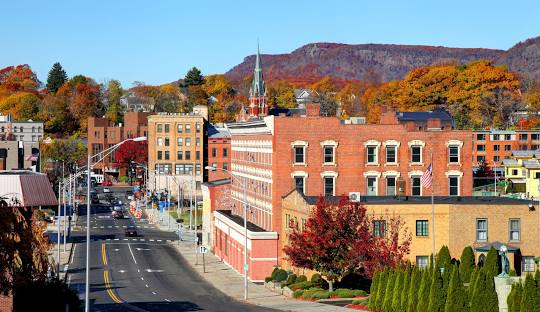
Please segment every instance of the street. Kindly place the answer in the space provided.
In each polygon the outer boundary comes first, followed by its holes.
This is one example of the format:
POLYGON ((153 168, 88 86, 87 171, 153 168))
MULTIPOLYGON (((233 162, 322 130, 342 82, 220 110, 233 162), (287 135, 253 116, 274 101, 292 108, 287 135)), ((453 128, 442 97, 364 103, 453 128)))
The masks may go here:
MULTIPOLYGON (((112 219, 110 207, 102 203, 93 206, 91 211, 90 278, 90 306, 92 311, 261 311, 271 311, 267 309, 235 301, 206 282, 191 268, 171 244, 176 244, 178 238, 175 233, 161 231, 144 221, 134 220, 129 214, 126 205, 124 211, 126 216, 122 219, 112 219), (125 229, 134 226, 137 231, 138 237, 126 237, 125 229)), ((74 247, 72 262, 69 266, 67 279, 70 287, 78 292, 80 298, 84 298, 86 244, 85 246, 86 216, 85 207, 79 207, 80 216, 73 233, 74 247)), ((127 204, 123 190, 111 188, 116 198, 127 204)), ((100 201, 104 197, 99 190, 100 201)))

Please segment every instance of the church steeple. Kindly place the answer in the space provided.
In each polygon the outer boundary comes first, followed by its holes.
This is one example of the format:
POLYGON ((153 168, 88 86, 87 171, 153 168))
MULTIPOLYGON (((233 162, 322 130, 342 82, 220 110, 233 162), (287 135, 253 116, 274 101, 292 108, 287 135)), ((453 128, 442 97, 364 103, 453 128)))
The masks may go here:
POLYGON ((251 118, 255 117, 259 118, 268 115, 268 110, 266 98, 266 90, 264 81, 263 76, 261 59, 259 46, 258 44, 254 72, 252 84, 250 88, 250 101, 249 114, 251 118))

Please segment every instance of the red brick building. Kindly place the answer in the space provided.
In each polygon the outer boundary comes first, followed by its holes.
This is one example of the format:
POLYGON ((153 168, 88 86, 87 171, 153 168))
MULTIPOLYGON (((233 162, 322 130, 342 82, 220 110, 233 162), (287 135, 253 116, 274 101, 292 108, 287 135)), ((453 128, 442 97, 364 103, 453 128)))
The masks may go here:
POLYGON ((208 172, 208 181, 213 181, 222 179, 226 179, 230 177, 229 171, 230 169, 231 157, 230 132, 222 125, 209 125, 208 131, 207 144, 208 148, 207 155, 208 159, 207 164, 216 168, 218 170, 208 172))
MULTIPOLYGON (((124 123, 115 124, 107 118, 88 117, 88 153, 93 155, 102 151, 126 139, 143 136, 147 136, 147 117, 151 114, 146 112, 126 112, 124 115, 124 123)), ((120 170, 114 166, 115 161, 114 157, 114 152, 98 164, 94 165, 94 172, 99 175, 103 175, 105 180, 116 180, 120 176, 126 174, 124 169, 120 170)))

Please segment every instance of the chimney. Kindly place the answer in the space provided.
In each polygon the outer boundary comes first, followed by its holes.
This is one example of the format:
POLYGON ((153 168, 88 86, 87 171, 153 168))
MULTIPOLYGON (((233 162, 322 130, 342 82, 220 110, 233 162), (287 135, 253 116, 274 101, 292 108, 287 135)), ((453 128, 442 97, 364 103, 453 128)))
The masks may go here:
POLYGON ((306 116, 309 117, 316 117, 320 116, 320 104, 318 103, 307 103, 305 104, 306 116))
POLYGON ((380 125, 381 124, 390 125, 394 125, 399 124, 399 122, 395 111, 384 106, 381 109, 380 125))

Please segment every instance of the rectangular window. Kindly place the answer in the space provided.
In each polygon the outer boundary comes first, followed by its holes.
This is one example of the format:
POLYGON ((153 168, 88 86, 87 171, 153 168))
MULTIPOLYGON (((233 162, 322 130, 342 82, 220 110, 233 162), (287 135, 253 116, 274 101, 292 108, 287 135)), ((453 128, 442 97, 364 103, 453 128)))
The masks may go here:
POLYGON ((488 220, 486 219, 477 219, 476 222, 476 240, 480 242, 484 242, 487 241, 488 237, 488 220))
POLYGON ((522 141, 527 141, 528 137, 528 135, 526 134, 521 133, 523 134, 519 134, 519 140, 522 141))
POLYGON ((449 149, 449 163, 459 163, 459 146, 454 145, 450 145, 448 149, 449 149))
POLYGON ((477 140, 480 141, 485 141, 485 134, 477 134, 477 140))
POLYGON ((524 151, 528 150, 527 145, 519 145, 519 150, 524 151))
POLYGON ((392 176, 387 176, 386 179, 386 195, 391 196, 396 195, 396 177, 392 176))
POLYGON ((512 169, 512 175, 517 176, 518 174, 518 170, 516 169, 512 169))
POLYGON ((421 177, 417 176, 411 178, 412 194, 414 196, 421 196, 421 177))
POLYGON ((500 156, 494 156, 493 159, 493 161, 498 162, 500 161, 500 156))
POLYGON ((185 160, 191 160, 191 152, 189 151, 185 151, 185 160))
POLYGON ((422 149, 421 146, 413 146, 415 145, 411 146, 411 157, 412 157, 411 161, 414 163, 422 163, 421 154, 422 149))
POLYGON ((196 151, 196 160, 200 160, 200 151, 196 151))
POLYGON ((367 146, 366 151, 367 149, 367 163, 370 164, 376 164, 377 162, 377 147, 375 146, 367 146))
POLYGON ((176 174, 179 175, 184 174, 184 165, 182 164, 176 164, 175 166, 176 174))
POLYGON ((159 137, 158 139, 157 137, 157 145, 159 146, 163 146, 163 138, 159 137))
POLYGON ((183 131, 183 125, 182 123, 178 123, 177 128, 177 133, 182 133, 183 131))
POLYGON ((198 136, 196 139, 196 146, 200 146, 200 139, 198 136))
POLYGON ((416 265, 419 269, 423 269, 428 267, 429 261, 429 257, 427 256, 416 256, 416 265))
POLYGON ((191 175, 193 175, 193 164, 186 164, 185 166, 186 174, 191 175))
POLYGON ((324 159, 324 163, 329 164, 333 164, 334 162, 334 147, 332 146, 325 146, 323 147, 324 159))
POLYGON ((386 163, 396 163, 396 146, 392 145, 387 145, 386 148, 386 163))
POLYGON ((509 237, 510 241, 520 241, 520 219, 510 219, 509 222, 509 237))
POLYGON ((477 145, 477 151, 480 152, 485 152, 485 145, 481 144, 483 145, 477 145))
POLYGON ((200 133, 201 128, 201 124, 200 123, 196 123, 196 133, 200 133))
POLYGON ((228 163, 226 162, 225 161, 222 165, 222 169, 226 171, 228 170, 228 163))
POLYGON ((531 140, 538 141, 536 140, 540 140, 540 134, 538 133, 535 133, 531 134, 531 140))
POLYGON ((196 164, 195 167, 196 170, 195 173, 197 176, 201 175, 201 166, 200 164, 196 164))
POLYGON ((165 124, 164 127, 164 131, 165 133, 169 133, 170 131, 170 125, 169 124, 165 124))
POLYGON ((157 132, 159 133, 163 132, 163 125, 161 124, 157 124, 157 132))
POLYGON ((493 136, 493 140, 496 141, 500 140, 500 135, 498 134, 494 134, 493 136))
POLYGON ((222 156, 224 157, 228 157, 228 148, 223 148, 222 151, 222 156))
POLYGON ((294 149, 294 162, 297 164, 304 164, 305 162, 304 157, 305 147, 303 146, 295 146, 294 149))
POLYGON ((459 194, 459 177, 457 176, 449 176, 449 195, 452 196, 458 196, 459 194))
POLYGON ((511 145, 505 145, 504 150, 507 151, 511 151, 511 145))
POLYGON ((163 152, 162 151, 158 151, 157 154, 157 158, 158 160, 162 160, 163 158, 163 152))
POLYGON ((191 131, 190 132, 191 128, 191 124, 185 124, 185 133, 190 133, 191 131))
POLYGON ((177 151, 177 160, 183 160, 183 151, 177 151))
POLYGON ((384 220, 374 220, 373 223, 373 236, 376 237, 385 237, 386 231, 386 221, 384 220))
POLYGON ((508 141, 512 140, 511 135, 512 134, 505 134, 504 137, 506 141, 508 141))
POLYGON ((167 136, 165 139, 165 146, 170 146, 170 140, 167 136))
POLYGON ((500 151, 500 145, 496 144, 498 145, 493 145, 493 150, 496 151, 500 151))
POLYGON ((191 138, 185 138, 185 146, 191 146, 191 138))
POLYGON ((289 214, 286 214, 286 216, 285 220, 286 224, 285 223, 286 228, 291 228, 291 219, 289 214))
POLYGON ((367 177, 367 184, 366 182, 367 188, 367 195, 370 196, 377 196, 377 177, 367 177))
POLYGON ((416 236, 426 237, 429 236, 428 224, 428 220, 416 220, 416 236))
POLYGON ((183 138, 179 137, 178 139, 177 137, 177 146, 183 146, 183 138))
POLYGON ((211 151, 212 158, 213 157, 217 157, 217 149, 216 148, 212 148, 211 151))
POLYGON ((332 177, 324 177, 324 196, 333 196, 334 194, 334 178, 332 177))
POLYGON ((169 160, 170 158, 170 152, 169 151, 165 151, 164 154, 164 156, 165 160, 169 160))
POLYGON ((522 271, 525 272, 534 272, 535 270, 535 261, 533 256, 523 256, 522 259, 523 264, 523 268, 522 271))
POLYGON ((295 176, 294 178, 295 188, 300 192, 303 194, 304 194, 304 177, 302 176, 295 176))
POLYGON ((482 163, 485 162, 485 156, 481 155, 482 156, 477 156, 477 161, 478 163, 482 163))

